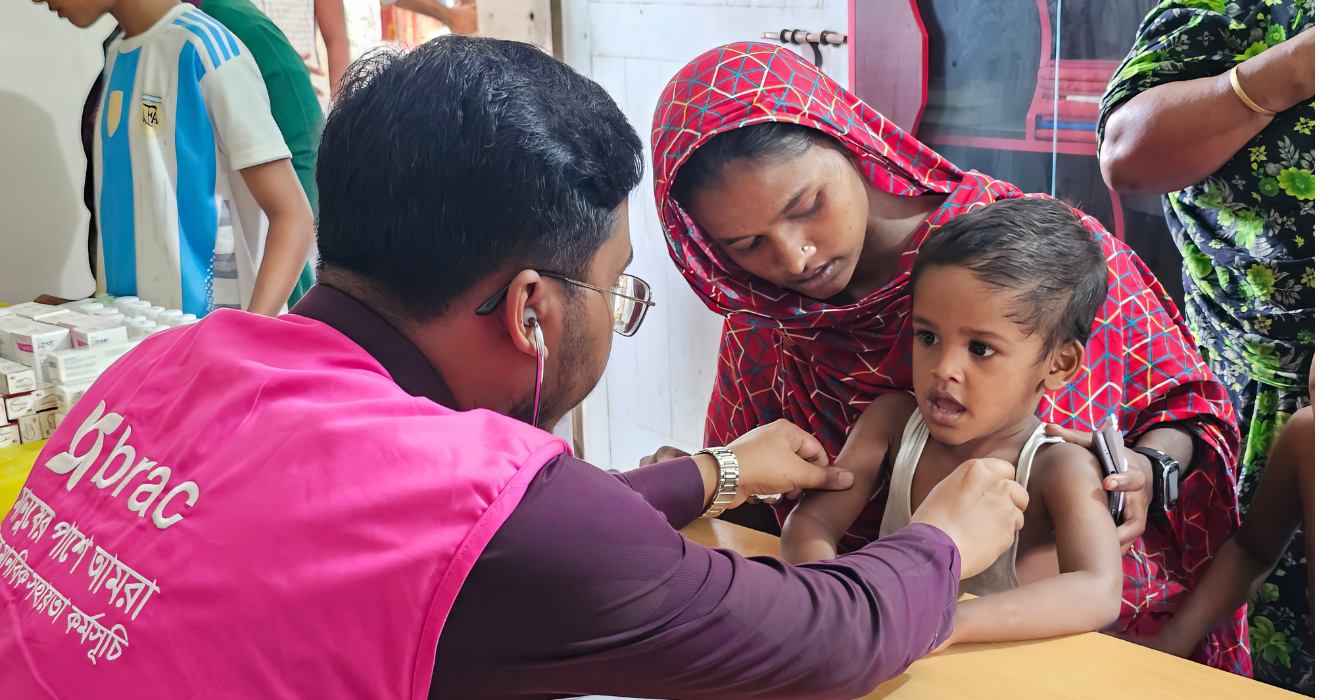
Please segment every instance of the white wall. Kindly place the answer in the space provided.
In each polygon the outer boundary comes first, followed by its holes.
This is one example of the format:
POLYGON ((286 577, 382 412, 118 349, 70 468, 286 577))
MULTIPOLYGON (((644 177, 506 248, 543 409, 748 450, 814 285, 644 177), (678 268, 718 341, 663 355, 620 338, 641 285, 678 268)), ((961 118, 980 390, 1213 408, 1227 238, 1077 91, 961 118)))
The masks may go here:
MULTIPOLYGON (((605 378, 585 407, 585 458, 598 466, 623 470, 635 467, 639 459, 665 444, 691 450, 701 446, 706 412, 715 376, 721 318, 706 308, 677 271, 669 257, 655 208, 650 167, 649 137, 652 115, 661 89, 680 68, 702 52, 731 41, 758 40, 762 32, 784 29, 848 31, 848 0, 564 0, 564 60, 600 83, 618 102, 648 148, 646 178, 630 200, 632 239, 636 256, 631 272, 651 283, 657 304, 636 336, 616 339, 605 378)), ((826 47, 824 68, 834 79, 847 83, 846 47, 826 47)), ((809 47, 798 47, 806 58, 812 57, 809 47)))
POLYGON ((74 299, 91 295, 95 285, 88 266, 86 236, 89 214, 81 202, 86 164, 80 136, 82 108, 88 92, 103 64, 101 42, 115 24, 108 16, 88 30, 79 30, 47 10, 46 6, 18 0, 0 3, 0 65, 7 67, 0 74, 0 194, 0 301, 11 303, 30 300, 43 293, 74 299))

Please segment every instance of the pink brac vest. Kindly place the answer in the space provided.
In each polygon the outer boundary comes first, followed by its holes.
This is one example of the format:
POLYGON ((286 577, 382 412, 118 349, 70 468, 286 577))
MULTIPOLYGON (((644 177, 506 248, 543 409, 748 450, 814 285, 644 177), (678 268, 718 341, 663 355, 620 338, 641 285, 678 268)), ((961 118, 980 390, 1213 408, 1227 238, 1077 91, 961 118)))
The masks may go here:
POLYGON ((301 698, 425 698, 431 684, 437 641, 455 597, 479 554, 522 498, 528 483, 545 464, 567 448, 561 440, 508 417, 482 410, 457 412, 405 393, 367 352, 324 323, 295 316, 273 319, 222 309, 195 325, 153 336, 113 366, 77 404, 40 455, 17 504, 0 526, 0 698, 301 698))

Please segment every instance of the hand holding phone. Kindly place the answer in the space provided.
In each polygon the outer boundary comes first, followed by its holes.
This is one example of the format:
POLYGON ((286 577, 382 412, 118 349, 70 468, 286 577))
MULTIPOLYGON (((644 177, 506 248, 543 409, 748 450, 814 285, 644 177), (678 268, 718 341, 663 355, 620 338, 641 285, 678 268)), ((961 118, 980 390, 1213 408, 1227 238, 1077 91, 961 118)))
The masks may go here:
MULTIPOLYGON (((1093 432, 1092 449, 1097 454, 1102 470, 1102 480, 1112 475, 1127 471, 1124 453, 1124 444, 1114 415, 1110 414, 1103 422, 1099 430, 1093 432)), ((1124 492, 1107 491, 1111 515, 1116 525, 1123 524, 1124 492)))

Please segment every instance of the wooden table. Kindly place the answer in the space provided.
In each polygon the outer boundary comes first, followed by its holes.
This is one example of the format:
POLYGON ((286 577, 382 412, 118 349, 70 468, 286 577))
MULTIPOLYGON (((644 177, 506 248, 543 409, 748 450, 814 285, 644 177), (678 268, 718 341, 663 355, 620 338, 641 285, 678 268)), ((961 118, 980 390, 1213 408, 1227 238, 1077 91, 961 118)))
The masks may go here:
MULTIPOLYGON (((875 689, 865 699, 914 700, 1014 700, 1059 699, 1131 700, 1138 698, 1178 700, 1220 698, 1239 700, 1270 698, 1297 700, 1299 695, 1097 633, 1084 634, 1027 642, 955 645, 941 653, 915 662, 906 672, 875 689)), ((700 544, 733 550, 745 556, 779 556, 778 538, 718 520, 699 520, 681 531, 683 535, 700 544)))
MULTIPOLYGON (((906 672, 875 689, 866 699, 915 700, 1004 700, 1069 699, 1128 700, 1150 698, 1175 700, 1217 698, 1252 700, 1259 697, 1297 700, 1300 696, 1241 677, 1095 633, 1029 642, 955 645, 941 653, 916 662, 906 672)), ((778 538, 720 520, 699 520, 680 531, 683 535, 700 544, 733 550, 745 556, 779 556, 778 538)), ((0 449, 0 514, 9 512, 45 441, 0 449)))

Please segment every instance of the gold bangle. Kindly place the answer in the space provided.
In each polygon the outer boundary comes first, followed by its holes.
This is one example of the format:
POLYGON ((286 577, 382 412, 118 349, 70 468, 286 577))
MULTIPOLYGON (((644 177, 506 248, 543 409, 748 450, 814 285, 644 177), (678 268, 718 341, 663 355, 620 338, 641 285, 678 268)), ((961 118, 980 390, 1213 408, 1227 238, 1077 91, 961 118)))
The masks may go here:
POLYGON ((1230 83, 1235 93, 1246 106, 1255 112, 1266 116, 1273 117, 1278 113, 1264 108, 1258 105, 1247 96, 1240 84, 1238 74, 1238 69, 1239 65, 1234 65, 1230 72, 1230 83))

